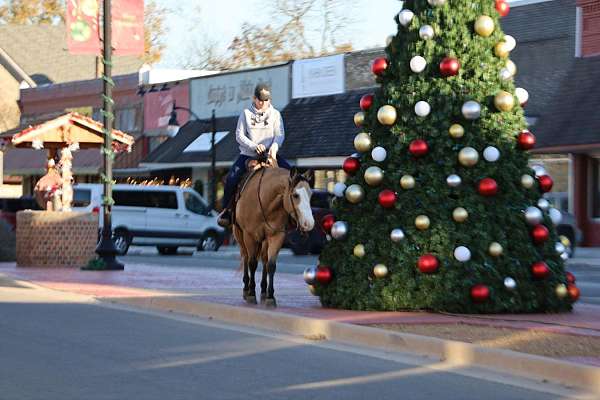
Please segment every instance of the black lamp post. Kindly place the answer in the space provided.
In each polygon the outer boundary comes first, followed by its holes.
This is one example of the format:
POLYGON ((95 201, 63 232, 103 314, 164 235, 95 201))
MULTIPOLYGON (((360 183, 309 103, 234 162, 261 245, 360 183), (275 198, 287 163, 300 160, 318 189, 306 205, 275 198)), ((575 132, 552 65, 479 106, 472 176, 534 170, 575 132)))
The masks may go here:
POLYGON ((170 117, 167 130, 171 136, 175 136, 179 130, 180 126, 177 120, 177 110, 181 110, 189 112, 197 121, 211 125, 211 165, 210 204, 212 209, 216 209, 216 149, 215 144, 216 138, 216 118, 214 108, 212 111, 212 117, 209 119, 201 119, 190 109, 186 107, 182 107, 174 105, 170 117))

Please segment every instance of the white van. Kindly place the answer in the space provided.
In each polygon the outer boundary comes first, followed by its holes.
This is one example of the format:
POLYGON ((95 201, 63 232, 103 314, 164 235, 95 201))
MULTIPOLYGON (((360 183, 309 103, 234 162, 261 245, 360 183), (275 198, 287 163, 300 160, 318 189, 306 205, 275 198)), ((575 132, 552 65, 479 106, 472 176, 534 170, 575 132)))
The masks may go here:
MULTIPOLYGON (((198 250, 217 251, 224 239, 224 229, 217 224, 217 213, 210 209, 203 198, 193 189, 170 186, 148 186, 117 184, 113 186, 112 225, 114 241, 119 255, 126 254, 130 245, 155 246, 161 254, 175 254, 179 246, 195 246, 198 250)), ((75 184, 74 189, 73 211, 98 212, 101 227, 103 224, 102 206, 103 184, 75 184)))

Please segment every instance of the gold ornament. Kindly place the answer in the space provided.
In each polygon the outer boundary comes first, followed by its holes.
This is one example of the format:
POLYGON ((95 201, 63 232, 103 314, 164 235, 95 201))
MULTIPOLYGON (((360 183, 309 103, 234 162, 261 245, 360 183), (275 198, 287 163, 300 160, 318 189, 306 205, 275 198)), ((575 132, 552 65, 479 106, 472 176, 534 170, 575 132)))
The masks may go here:
POLYGON ((494 49, 495 54, 497 57, 504 58, 508 58, 510 54, 509 45, 505 42, 501 42, 497 43, 494 49))
POLYGON ((458 207, 453 210, 453 217, 454 221, 461 223, 467 220, 469 216, 468 211, 464 208, 462 207, 458 207))
POLYGON ((371 150, 372 145, 372 141, 371 137, 368 133, 362 132, 357 135, 354 140, 354 145, 357 151, 361 153, 367 152, 371 150))
POLYGON ((488 16, 485 15, 478 17, 475 23, 475 30, 480 36, 484 37, 488 37, 494 32, 495 26, 493 19, 488 16))
POLYGON ((527 189, 531 189, 534 186, 535 182, 534 178, 532 176, 528 175, 523 175, 521 178, 521 183, 523 187, 527 189))
POLYGON ((346 199, 351 203, 356 204, 363 200, 365 194, 363 189, 360 185, 354 184, 349 186, 346 190, 345 195, 346 199))
POLYGON ((354 122, 357 127, 361 127, 364 123, 365 119, 365 115, 364 112, 360 111, 362 112, 357 112, 354 116, 354 122))
POLYGON ((503 253, 503 249, 502 245, 496 242, 494 242, 490 244, 489 249, 489 253, 494 257, 498 257, 502 255, 503 253))
POLYGON ((395 108, 390 105, 386 105, 381 107, 378 111, 377 117, 379 121, 382 125, 386 125, 390 126, 394 124, 396 121, 397 116, 397 112, 395 108))
POLYGON ((564 284, 558 284, 555 290, 557 297, 561 298, 565 298, 568 294, 568 290, 566 285, 564 284))
POLYGON ((413 189, 415 186, 415 178, 410 175, 403 175, 400 182, 402 188, 406 190, 413 189))
POLYGON ((459 124, 454 124, 450 127, 449 132, 450 136, 455 139, 458 139, 463 137, 465 132, 463 127, 459 124))
POLYGON ((497 109, 501 111, 507 112, 511 111, 514 107, 515 103, 514 96, 510 93, 505 91, 501 91, 495 96, 494 103, 497 109))
POLYGON ((458 157, 460 164, 466 167, 471 167, 477 164, 479 160, 479 156, 478 151, 471 147, 464 147, 459 153, 458 157))
POLYGON ((373 272, 375 277, 378 278, 383 278, 387 276, 388 274, 388 268, 383 264, 378 264, 374 267, 373 272))
POLYGON ((427 216, 423 215, 419 215, 415 220, 415 226, 420 230, 425 230, 429 228, 430 224, 430 220, 427 216))
POLYGON ((564 236, 565 235, 560 235, 559 238, 560 242, 566 247, 570 247, 571 246, 571 242, 568 237, 564 236))
POLYGON ((316 288, 314 285, 308 285, 308 288, 310 293, 315 296, 317 295, 316 288))
POLYGON ((517 74, 517 67, 515 63, 511 60, 509 58, 506 63, 506 67, 513 77, 517 74))
POLYGON ((376 166, 372 166, 367 169, 364 174, 364 178, 366 183, 371 186, 376 186, 380 184, 382 182, 384 175, 383 171, 378 167, 376 166))
POLYGON ((354 247, 353 252, 354 256, 361 258, 365 256, 365 254, 366 254, 364 245, 360 244, 359 244, 354 247))

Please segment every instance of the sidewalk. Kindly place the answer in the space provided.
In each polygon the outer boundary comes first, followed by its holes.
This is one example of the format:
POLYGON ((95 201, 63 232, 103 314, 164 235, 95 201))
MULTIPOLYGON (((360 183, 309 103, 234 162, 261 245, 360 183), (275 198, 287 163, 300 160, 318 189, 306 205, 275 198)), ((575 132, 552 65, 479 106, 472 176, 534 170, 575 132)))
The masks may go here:
POLYGON ((596 267, 600 268, 600 248, 596 247, 592 248, 577 247, 575 251, 575 257, 567 261, 567 265, 580 265, 587 266, 596 267))

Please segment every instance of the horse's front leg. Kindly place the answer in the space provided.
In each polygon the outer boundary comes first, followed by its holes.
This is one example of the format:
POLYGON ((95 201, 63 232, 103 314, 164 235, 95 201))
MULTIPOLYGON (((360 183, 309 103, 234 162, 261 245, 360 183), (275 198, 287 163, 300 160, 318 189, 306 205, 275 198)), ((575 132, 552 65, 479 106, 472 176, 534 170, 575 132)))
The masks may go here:
POLYGON ((261 285, 261 292, 260 299, 261 303, 265 302, 267 298, 267 287, 268 281, 267 282, 268 263, 268 254, 267 250, 268 248, 268 244, 266 240, 262 244, 261 252, 262 270, 262 277, 260 287, 261 285))
POLYGON ((274 277, 276 270, 276 265, 277 257, 285 239, 285 233, 277 233, 276 235, 272 236, 267 239, 268 245, 268 259, 267 266, 268 274, 269 280, 268 278, 267 296, 266 305, 269 306, 276 307, 277 304, 274 295, 274 277))
POLYGON ((255 274, 257 267, 258 263, 258 259, 260 247, 260 243, 256 243, 249 235, 244 235, 244 242, 246 250, 247 256, 247 266, 250 274, 248 288, 246 296, 246 303, 256 304, 256 291, 255 274))

